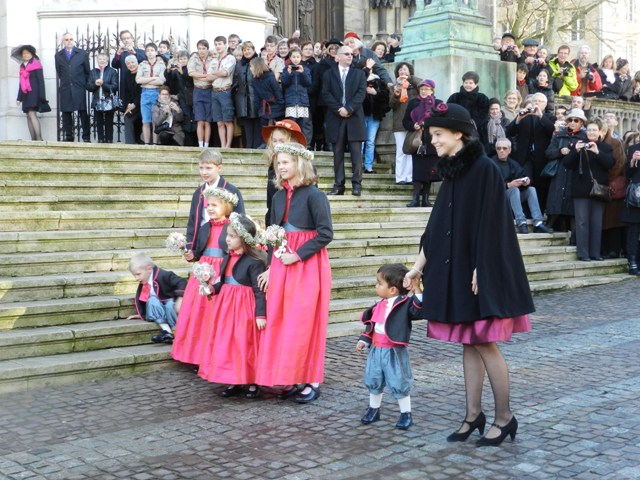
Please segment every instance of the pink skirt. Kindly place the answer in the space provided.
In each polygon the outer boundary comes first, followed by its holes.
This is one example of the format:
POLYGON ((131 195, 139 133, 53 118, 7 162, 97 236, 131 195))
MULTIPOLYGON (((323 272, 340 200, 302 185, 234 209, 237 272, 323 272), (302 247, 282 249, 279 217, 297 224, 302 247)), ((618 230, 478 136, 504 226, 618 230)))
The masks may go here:
POLYGON ((527 332, 531 330, 531 326, 528 314, 516 317, 502 318, 494 317, 473 322, 461 324, 451 324, 428 320, 428 330, 427 337, 439 340, 470 345, 507 341, 511 339, 513 333, 527 332))
MULTIPOLYGON (((173 359, 184 363, 193 364, 199 364, 202 352, 203 336, 205 327, 204 317, 205 309, 212 302, 207 295, 199 295, 199 282, 192 274, 188 281, 184 295, 176 326, 175 337, 171 353, 173 359)), ((222 261, 222 257, 212 257, 202 256, 198 262, 211 264, 218 275, 222 261)))

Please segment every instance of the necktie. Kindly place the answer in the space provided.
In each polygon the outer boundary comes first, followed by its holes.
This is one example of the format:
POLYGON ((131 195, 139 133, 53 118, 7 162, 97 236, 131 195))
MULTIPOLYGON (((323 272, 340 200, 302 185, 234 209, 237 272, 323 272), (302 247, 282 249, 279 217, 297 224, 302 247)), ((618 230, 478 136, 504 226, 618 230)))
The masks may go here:
POLYGON ((346 104, 346 78, 348 70, 346 69, 342 69, 341 79, 343 92, 342 93, 342 105, 345 106, 346 104))
POLYGON ((143 302, 147 302, 149 298, 150 294, 150 285, 149 283, 145 283, 142 288, 139 298, 139 300, 143 302))

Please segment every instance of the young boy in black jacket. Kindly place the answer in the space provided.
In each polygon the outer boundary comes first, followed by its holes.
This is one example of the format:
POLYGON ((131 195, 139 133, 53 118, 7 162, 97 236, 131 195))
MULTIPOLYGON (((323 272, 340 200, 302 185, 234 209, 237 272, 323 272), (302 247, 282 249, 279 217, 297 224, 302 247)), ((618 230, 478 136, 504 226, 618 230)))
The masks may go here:
POLYGON ((152 336, 153 343, 173 343, 174 337, 172 332, 175 328, 177 317, 182 303, 182 299, 187 282, 173 272, 161 269, 154 264, 151 258, 141 252, 132 256, 129 265, 129 270, 139 283, 135 297, 135 304, 137 315, 132 315, 127 319, 140 318, 146 321, 157 323, 161 330, 159 334, 152 336))
POLYGON ((408 348, 408 344, 412 326, 411 322, 421 318, 422 298, 419 277, 414 280, 412 285, 413 297, 407 297, 407 289, 403 287, 403 281, 408 270, 403 264, 387 264, 379 268, 376 277, 376 294, 384 300, 362 312, 361 320, 366 326, 365 332, 360 337, 356 347, 358 352, 370 347, 363 380, 370 392, 370 405, 361 420, 362 424, 369 424, 380 420, 380 408, 384 387, 388 386, 394 398, 398 399, 401 414, 395 428, 406 430, 412 425, 410 391, 413 384, 408 348))

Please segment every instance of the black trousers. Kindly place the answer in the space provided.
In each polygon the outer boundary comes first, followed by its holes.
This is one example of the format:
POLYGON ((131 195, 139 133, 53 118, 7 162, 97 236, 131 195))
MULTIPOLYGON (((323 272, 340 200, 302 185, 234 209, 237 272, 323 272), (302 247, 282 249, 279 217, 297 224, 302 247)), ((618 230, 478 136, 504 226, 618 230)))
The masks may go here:
POLYGON ((351 178, 352 186, 361 186, 362 178, 362 141, 349 141, 347 133, 347 123, 343 120, 339 120, 340 124, 338 133, 337 142, 333 144, 334 176, 334 186, 341 189, 344 188, 346 179, 345 175, 344 160, 345 147, 348 143, 351 158, 352 168, 352 176, 351 178))
MULTIPOLYGON (((62 112, 62 119, 63 141, 74 141, 74 135, 73 112, 62 112)), ((82 130, 82 139, 86 141, 90 141, 90 130, 89 117, 86 110, 79 110, 78 115, 80 119, 82 130)))

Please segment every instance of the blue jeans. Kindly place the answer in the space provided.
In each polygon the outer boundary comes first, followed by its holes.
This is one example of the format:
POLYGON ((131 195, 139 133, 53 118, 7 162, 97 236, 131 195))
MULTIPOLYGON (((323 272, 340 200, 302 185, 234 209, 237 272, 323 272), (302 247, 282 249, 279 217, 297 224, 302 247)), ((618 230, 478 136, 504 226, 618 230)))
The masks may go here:
POLYGON ((520 225, 526 223, 526 217, 523 212, 522 203, 527 202, 531 213, 534 227, 543 221, 543 217, 540 208, 535 187, 530 186, 522 190, 516 187, 507 189, 506 193, 516 221, 516 225, 520 225))
POLYGON ((160 302, 156 295, 151 295, 148 300, 146 306, 146 316, 145 320, 159 324, 167 323, 172 330, 175 329, 177 318, 177 314, 174 307, 176 302, 172 299, 168 300, 164 303, 160 302))
POLYGON ((367 136, 367 140, 363 145, 364 167, 367 170, 373 170, 375 144, 376 136, 381 123, 381 121, 373 118, 373 116, 364 116, 367 136))

